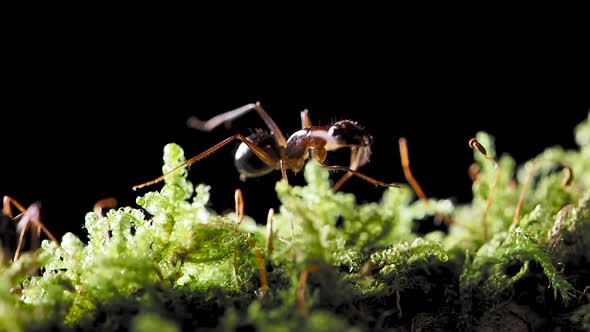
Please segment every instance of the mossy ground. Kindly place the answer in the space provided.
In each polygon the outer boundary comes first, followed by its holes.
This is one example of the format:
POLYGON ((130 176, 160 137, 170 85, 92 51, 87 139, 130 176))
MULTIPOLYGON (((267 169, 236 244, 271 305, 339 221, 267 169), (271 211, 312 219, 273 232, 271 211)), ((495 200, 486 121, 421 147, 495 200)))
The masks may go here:
MULTIPOLYGON (((590 118, 576 128, 577 151, 552 147, 518 168, 507 154, 498 158, 498 174, 494 162, 475 150, 474 157, 480 170, 473 182, 473 202, 455 207, 449 200, 417 201, 409 187, 386 189, 380 202, 358 204, 353 193, 331 192, 329 173, 311 161, 305 167, 306 186, 291 186, 279 181, 275 188, 282 204, 274 218, 272 230, 248 217, 238 227, 235 214, 221 215, 208 208, 209 187, 203 184, 195 186, 186 180, 187 170, 182 170, 169 177, 160 192, 150 192, 137 199, 138 208, 127 207, 111 210, 104 217, 91 212, 86 216, 87 243, 68 232, 58 244, 44 240, 40 251, 23 254, 16 262, 2 264, 0 278, 0 329, 8 331, 38 330, 169 331, 186 330, 337 331, 388 330, 413 331, 500 330, 504 331, 541 330, 590 330, 590 118), (439 213, 450 215, 455 221, 446 232, 435 231, 420 235, 412 231, 415 221, 439 213), (563 184, 564 173, 573 172, 571 183, 563 184), (494 199, 487 205, 491 190, 494 199), (523 192, 522 207, 517 205, 523 192), (29 272, 39 267, 39 274, 29 272)), ((182 149, 173 143, 165 147, 163 172, 184 160, 182 149)), ((477 140, 494 156, 493 138, 481 132, 477 140)))

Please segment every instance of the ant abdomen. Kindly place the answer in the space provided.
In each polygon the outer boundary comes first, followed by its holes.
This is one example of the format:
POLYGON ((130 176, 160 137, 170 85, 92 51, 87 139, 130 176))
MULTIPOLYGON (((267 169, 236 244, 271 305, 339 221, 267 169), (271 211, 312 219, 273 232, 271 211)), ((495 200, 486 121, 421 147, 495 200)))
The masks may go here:
MULTIPOLYGON (((241 143, 238 147, 235 154, 234 164, 240 174, 240 179, 244 180, 248 177, 256 177, 265 175, 273 171, 273 166, 268 165, 259 158, 245 143, 241 143)), ((272 134, 264 131, 257 131, 247 137, 247 140, 253 143, 264 150, 274 161, 280 159, 278 146, 274 137, 272 134)))

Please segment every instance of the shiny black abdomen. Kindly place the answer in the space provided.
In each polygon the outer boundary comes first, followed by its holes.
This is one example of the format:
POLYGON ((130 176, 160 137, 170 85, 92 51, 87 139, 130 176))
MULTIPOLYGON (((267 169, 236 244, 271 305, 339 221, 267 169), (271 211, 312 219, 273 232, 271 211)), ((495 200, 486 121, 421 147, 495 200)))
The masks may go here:
MULTIPOLYGON (((273 170, 273 168, 262 161, 245 143, 241 143, 235 153, 234 164, 238 171, 242 177, 257 177, 267 174, 273 170)), ((273 160, 279 160, 279 150, 275 139, 272 134, 262 131, 258 131, 247 137, 247 139, 263 149, 273 160)))

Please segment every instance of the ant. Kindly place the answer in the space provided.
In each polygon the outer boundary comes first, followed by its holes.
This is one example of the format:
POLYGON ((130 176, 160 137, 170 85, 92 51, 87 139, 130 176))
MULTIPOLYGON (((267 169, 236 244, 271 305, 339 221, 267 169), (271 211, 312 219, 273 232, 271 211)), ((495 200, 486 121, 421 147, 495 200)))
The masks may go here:
POLYGON ((261 106, 258 101, 218 115, 207 121, 203 121, 195 117, 191 117, 188 122, 189 127, 204 131, 210 131, 222 124, 227 124, 233 120, 253 110, 257 112, 271 132, 259 130, 246 137, 239 134, 230 136, 207 150, 180 164, 170 171, 151 181, 134 186, 133 190, 152 185, 163 180, 175 171, 199 161, 231 142, 238 139, 241 143, 235 153, 234 163, 240 175, 241 180, 251 177, 263 176, 274 170, 280 170, 284 181, 288 182, 287 169, 291 169, 295 173, 299 172, 303 167, 307 159, 313 158, 324 168, 335 171, 341 170, 348 172, 332 187, 335 192, 353 175, 375 185, 385 187, 399 187, 399 184, 388 184, 374 179, 356 170, 370 161, 372 137, 365 129, 352 120, 342 120, 328 126, 313 126, 306 109, 300 113, 301 117, 302 128, 294 133, 287 139, 274 121, 261 106), (328 151, 335 150, 347 147, 351 149, 351 161, 349 166, 338 166, 325 164, 328 151))
POLYGON ((38 248, 38 241, 42 231, 53 241, 59 245, 59 242, 47 228, 40 222, 40 203, 34 203, 26 209, 16 200, 9 196, 4 196, 2 212, 0 214, 0 241, 6 254, 12 255, 12 246, 18 236, 18 241, 14 253, 13 262, 19 258, 24 242, 24 235, 32 224, 31 230, 32 240, 31 248, 38 248), (13 218, 11 204, 18 209, 21 213, 13 218))

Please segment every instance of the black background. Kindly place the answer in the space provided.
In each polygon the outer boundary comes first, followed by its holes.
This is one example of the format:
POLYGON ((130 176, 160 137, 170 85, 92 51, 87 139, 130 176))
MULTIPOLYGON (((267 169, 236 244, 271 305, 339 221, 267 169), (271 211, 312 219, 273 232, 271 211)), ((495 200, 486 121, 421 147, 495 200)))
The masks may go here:
MULTIPOLYGON (((83 235, 84 216, 100 198, 115 196, 121 205, 135 206, 136 193, 130 188, 161 174, 162 147, 171 141, 181 144, 189 158, 236 132, 247 134, 252 129, 264 125, 254 112, 234 122, 231 129, 219 128, 207 134, 186 128, 186 119, 193 114, 204 119, 258 100, 288 136, 300 127, 299 111, 307 107, 315 124, 327 124, 340 119, 355 119, 374 136, 373 158, 361 171, 384 182, 404 182, 397 142, 401 136, 408 138, 413 171, 429 196, 453 198, 457 202, 467 202, 472 195, 467 170, 474 154, 466 142, 480 129, 496 136, 498 152, 512 154, 520 164, 553 144, 574 149, 573 127, 587 117, 590 101, 584 41, 540 34, 458 35, 434 29, 413 37, 396 34, 320 35, 314 40, 302 38, 293 43, 282 38, 260 41, 255 34, 229 40, 218 37, 171 40, 166 36, 137 38, 132 32, 112 39, 97 32, 89 38, 44 36, 38 38, 47 42, 26 50, 12 49, 3 80, 5 84, 1 134, 3 144, 0 180, 0 195, 10 195, 24 204, 41 201, 44 222, 59 236, 68 231, 83 235)), ((220 212, 233 207, 233 190, 239 187, 245 192, 246 213, 263 222, 268 208, 277 206, 274 184, 280 177, 279 172, 240 183, 232 161, 233 144, 191 167, 189 178, 195 183, 203 182, 212 185, 211 208, 220 212)), ((377 201, 384 190, 353 177, 342 189, 356 193, 359 201, 377 201)), ((302 174, 290 176, 293 183, 302 183, 302 174)))

